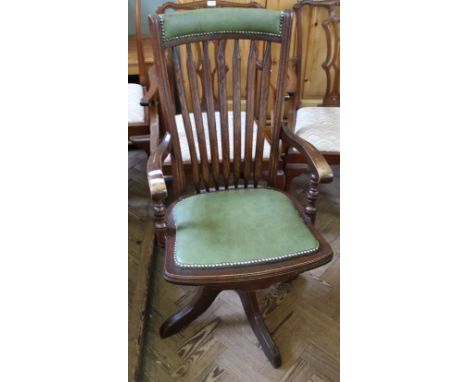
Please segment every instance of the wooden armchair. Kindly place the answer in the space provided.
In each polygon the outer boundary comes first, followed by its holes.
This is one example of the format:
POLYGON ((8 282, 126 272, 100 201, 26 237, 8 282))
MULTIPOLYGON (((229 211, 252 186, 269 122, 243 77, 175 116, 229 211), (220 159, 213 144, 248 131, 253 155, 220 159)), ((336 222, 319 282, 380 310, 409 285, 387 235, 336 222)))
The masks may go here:
POLYGON ((165 279, 172 283, 199 287, 197 294, 190 304, 167 320, 160 329, 160 336, 166 337, 176 333, 206 310, 222 290, 233 289, 239 294, 249 322, 267 357, 275 368, 281 365, 281 356, 266 327, 259 309, 255 291, 292 278, 300 273, 327 263, 333 258, 331 248, 314 226, 318 183, 332 181, 332 171, 323 156, 309 144, 286 129, 282 122, 284 103, 285 81, 291 30, 291 13, 260 9, 218 8, 149 16, 161 110, 161 120, 168 129, 160 141, 156 130, 151 130, 151 152, 147 167, 149 184, 154 204, 156 233, 159 243, 165 243, 165 279), (281 192, 283 173, 280 160, 280 140, 294 147, 306 157, 312 170, 308 204, 302 210, 288 194, 281 192), (275 96, 275 111, 272 122, 268 167, 262 166, 266 147, 265 130, 269 96, 275 96), (171 157, 175 201, 166 209, 167 190, 164 179, 163 164, 167 156, 171 157), (270 94, 271 53, 274 48, 280 50, 274 95, 270 94), (186 137, 190 156, 190 176, 185 173, 181 145, 181 134, 186 137), (201 83, 198 83, 197 68, 193 52, 198 43, 202 45, 201 83), (240 43, 250 45, 249 57, 240 57, 240 43), (241 114, 241 90, 246 87, 246 112, 241 114), (174 72, 177 94, 173 93, 169 76, 170 67, 174 72), (215 110, 214 87, 218 90, 219 116, 215 110), (182 115, 176 115, 174 96, 181 105, 182 115), (253 81, 258 64, 261 68, 260 81, 253 81), (176 122, 183 120, 183 134, 176 122), (218 68, 217 75, 211 76, 214 65, 218 68), (254 116, 258 112, 258 124, 254 126, 254 116), (243 122, 245 126, 245 135, 240 134, 243 122), (206 96, 205 101, 199 95, 202 90, 206 96), (185 90, 184 83, 189 83, 189 92, 185 90), (214 45, 216 54, 209 54, 214 45), (204 101, 207 112, 201 111, 204 101), (227 76, 227 65, 232 69, 227 76), (183 53, 187 60, 180 60, 183 53))
MULTIPOLYGON (((296 22, 296 37, 293 49, 293 58, 289 61, 287 93, 290 95, 288 118, 289 129, 308 142, 321 152, 330 164, 339 164, 340 158, 340 108, 340 18, 339 14, 340 6, 340 0, 302 0, 293 6, 296 22), (321 18, 321 25, 324 29, 327 46, 326 56, 322 65, 326 76, 326 90, 321 104, 317 107, 301 107, 302 83, 301 79, 302 67, 307 64, 304 52, 311 48, 308 41, 304 41, 303 34, 306 27, 305 22, 312 23, 321 18), (310 12, 311 17, 306 19, 310 12)), ((304 166, 297 166, 297 164, 306 163, 306 158, 295 150, 290 150, 287 158, 288 164, 286 171, 289 179, 302 171, 304 166)))

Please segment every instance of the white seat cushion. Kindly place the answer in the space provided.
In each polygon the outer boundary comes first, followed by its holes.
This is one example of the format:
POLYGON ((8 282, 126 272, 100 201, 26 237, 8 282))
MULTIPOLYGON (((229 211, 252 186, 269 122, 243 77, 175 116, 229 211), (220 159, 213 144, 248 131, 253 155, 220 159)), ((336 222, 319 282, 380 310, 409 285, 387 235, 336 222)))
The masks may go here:
POLYGON ((305 107, 298 110, 296 120, 295 133, 302 138, 314 145, 319 150, 323 152, 340 152, 340 107, 305 107))
POLYGON ((138 84, 128 83, 128 123, 135 123, 144 122, 145 118, 144 111, 144 107, 140 106, 140 101, 143 96, 143 87, 138 84))
MULTIPOLYGON (((176 122, 178 130, 183 162, 190 162, 190 154, 189 147, 185 130, 182 115, 176 115, 176 122)), ((229 137, 230 155, 230 159, 234 160, 234 148, 233 113, 231 110, 228 114, 229 137)), ((222 144, 220 116, 218 111, 215 113, 218 147, 218 152, 219 160, 222 161, 222 144)), ((209 134, 207 117, 206 113, 202 113, 207 153, 208 159, 211 160, 211 153, 209 141, 209 134)), ((241 158, 244 159, 245 129, 245 112, 241 112, 241 158)), ((200 161, 200 156, 198 142, 193 112, 190 116, 197 156, 197 160, 200 161)), ((252 158, 255 158, 256 141, 257 133, 257 125, 254 121, 252 152, 252 158)), ((264 142, 263 158, 268 160, 270 153, 270 146, 266 138, 264 142)), ((165 163, 170 163, 170 155, 166 159, 165 163)))

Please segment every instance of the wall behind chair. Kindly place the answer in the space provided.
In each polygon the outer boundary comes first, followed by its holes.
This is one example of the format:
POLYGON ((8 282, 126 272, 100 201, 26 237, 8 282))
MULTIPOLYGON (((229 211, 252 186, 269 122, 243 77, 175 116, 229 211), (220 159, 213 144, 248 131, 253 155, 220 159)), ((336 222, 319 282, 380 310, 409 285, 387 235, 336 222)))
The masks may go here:
MULTIPOLYGON (((141 20, 142 28, 142 34, 148 34, 149 32, 148 18, 148 14, 154 13, 157 7, 163 4, 166 0, 141 0, 142 2, 141 20)), ((135 0, 128 0, 128 35, 135 35, 135 0)))

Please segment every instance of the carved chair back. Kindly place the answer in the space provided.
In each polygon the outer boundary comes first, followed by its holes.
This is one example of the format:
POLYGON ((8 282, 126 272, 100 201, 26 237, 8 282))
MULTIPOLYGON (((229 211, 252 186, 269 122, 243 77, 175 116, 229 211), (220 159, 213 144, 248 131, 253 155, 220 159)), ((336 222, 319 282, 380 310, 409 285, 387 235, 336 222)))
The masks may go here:
POLYGON ((321 24, 325 31, 326 41, 327 47, 325 60, 322 65, 326 75, 326 89, 321 106, 340 106, 340 0, 324 0, 320 1, 314 0, 303 0, 294 5, 293 9, 296 21, 296 37, 294 43, 293 64, 296 75, 297 81, 295 92, 296 94, 294 108, 297 109, 300 105, 300 96, 302 93, 301 71, 303 63, 303 53, 308 47, 309 42, 303 40, 303 34, 304 14, 305 10, 311 8, 315 12, 322 10, 327 11, 327 16, 322 20, 321 24))
POLYGON ((170 150, 175 196, 178 197, 190 190, 184 171, 176 119, 182 118, 191 158, 191 176, 196 193, 238 187, 277 186, 280 129, 282 120, 283 98, 277 95, 285 93, 285 81, 291 30, 291 15, 289 11, 282 12, 260 9, 225 8, 198 10, 150 17, 150 23, 158 87, 160 94, 161 118, 171 140, 170 150), (267 117, 268 96, 275 96, 275 111, 271 124, 272 138, 267 172, 263 172, 262 166, 265 144, 265 128, 267 117), (271 53, 273 46, 279 46, 280 55, 274 95, 270 94, 271 53), (177 95, 173 94, 169 75, 169 68, 173 68, 177 95), (249 44, 249 57, 240 57, 240 44, 249 44), (176 95, 180 102, 181 116, 177 117, 173 99, 176 95), (245 88, 245 113, 241 112, 241 90, 245 88), (201 62, 197 63, 194 58, 195 49, 201 49, 201 62), (245 137, 241 136, 241 124, 245 124, 245 137), (214 89, 218 90, 218 102, 215 102, 214 89), (185 63, 180 60, 182 52, 186 58, 185 63), (254 118, 257 110, 259 118, 255 124, 254 118), (200 80, 197 74, 198 67, 201 74, 200 80), (231 70, 228 77, 227 70, 229 65, 231 70), (201 94, 205 94, 205 101, 202 100, 201 94), (232 165, 230 159, 232 154, 234 159, 232 165), (246 71, 242 76, 242 66, 246 71), (228 101, 228 93, 233 95, 228 101), (213 68, 217 69, 213 75, 213 68))
MULTIPOLYGON (((159 14, 165 14, 168 10, 175 11, 184 11, 208 8, 264 8, 261 4, 255 2, 245 3, 239 3, 228 1, 203 0, 186 3, 181 3, 167 2, 157 8, 156 13, 159 14)), ((196 69, 196 73, 199 77, 199 81, 203 81, 202 76, 202 53, 201 44, 193 44, 193 53, 196 69)), ((173 92, 176 94, 177 90, 175 83, 174 73, 171 60, 168 63, 168 68, 169 78, 173 92)), ((201 91, 200 95, 201 101, 201 107, 203 111, 206 111, 206 92, 201 91)), ((217 95, 217 89, 213 88, 213 95, 215 102, 215 107, 217 107, 218 98, 217 95)), ((217 66, 214 66, 211 75, 213 79, 213 84, 217 70, 217 66)), ((211 48, 210 55, 216 54, 214 50, 211 48)), ((184 60, 184 52, 182 52, 180 59, 184 60)), ((174 101, 178 104, 178 100, 176 96, 174 101)), ((227 72, 229 72, 229 66, 227 66, 227 72)))

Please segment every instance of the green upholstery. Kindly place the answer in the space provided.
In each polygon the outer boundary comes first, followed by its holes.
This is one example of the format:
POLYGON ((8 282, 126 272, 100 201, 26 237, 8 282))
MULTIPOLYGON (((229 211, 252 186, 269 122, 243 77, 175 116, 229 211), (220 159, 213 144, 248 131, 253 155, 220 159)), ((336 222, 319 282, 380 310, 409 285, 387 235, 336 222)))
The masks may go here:
POLYGON ((173 214, 176 227, 175 260, 178 265, 184 267, 220 267, 271 262, 314 252, 318 249, 319 243, 304 223, 290 199, 280 192, 268 189, 240 189, 195 195, 179 201, 174 207, 173 214))
POLYGON ((177 12, 159 16, 161 23, 164 41, 187 37, 208 35, 212 33, 251 33, 261 35, 281 37, 282 13, 279 11, 260 9, 222 8, 215 8, 213 9, 200 9, 191 11, 177 12))

